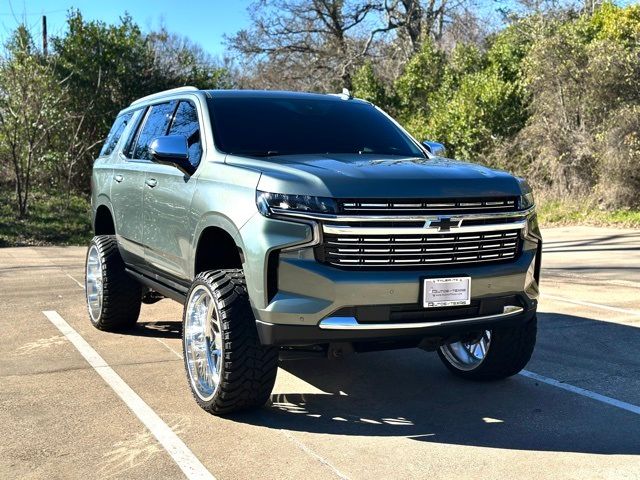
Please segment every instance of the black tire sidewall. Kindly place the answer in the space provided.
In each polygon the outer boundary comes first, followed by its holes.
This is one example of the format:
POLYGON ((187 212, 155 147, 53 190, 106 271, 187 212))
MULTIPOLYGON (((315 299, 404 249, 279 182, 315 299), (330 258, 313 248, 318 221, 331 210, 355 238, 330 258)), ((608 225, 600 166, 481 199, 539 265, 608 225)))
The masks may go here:
POLYGON ((110 331, 116 331, 130 328, 137 321, 141 306, 141 285, 129 275, 126 271, 124 262, 121 257, 115 235, 100 235, 94 237, 90 242, 85 261, 85 299, 90 320, 93 326, 101 330, 110 331), (87 279, 87 263, 92 246, 97 249, 101 265, 102 285, 102 302, 99 316, 94 319, 91 313, 88 300, 87 279))
POLYGON ((516 374, 522 370, 529 361, 535 347, 537 332, 537 318, 535 314, 531 319, 519 325, 508 327, 498 327, 491 330, 491 343, 485 359, 475 368, 471 370, 461 370, 450 362, 439 348, 437 352, 444 365, 455 375, 469 380, 490 381, 503 379, 516 374))
POLYGON ((194 398, 200 407, 209 413, 216 415, 223 415, 259 407, 265 404, 271 394, 277 371, 278 348, 261 345, 257 332, 254 315, 251 308, 242 269, 204 271, 198 274, 187 294, 183 312, 183 327, 182 340, 184 365, 188 384, 194 398), (189 370, 186 347, 186 321, 190 299, 194 290, 202 285, 206 286, 213 299, 222 337, 222 360, 219 373, 220 379, 210 400, 203 400, 195 389, 189 370))

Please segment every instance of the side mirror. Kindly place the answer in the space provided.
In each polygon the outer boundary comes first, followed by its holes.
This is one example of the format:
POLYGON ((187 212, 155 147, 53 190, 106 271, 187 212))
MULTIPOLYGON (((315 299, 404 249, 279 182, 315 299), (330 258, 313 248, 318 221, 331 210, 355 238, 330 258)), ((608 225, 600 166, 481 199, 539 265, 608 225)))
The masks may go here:
POLYGON ((195 172, 195 168, 189 161, 189 154, 186 136, 181 135, 170 135, 154 138, 149 145, 149 152, 153 161, 162 164, 174 166, 187 175, 191 175, 195 172))
POLYGON ((436 156, 446 156, 446 149, 444 144, 427 140, 423 140, 422 144, 430 153, 436 156))

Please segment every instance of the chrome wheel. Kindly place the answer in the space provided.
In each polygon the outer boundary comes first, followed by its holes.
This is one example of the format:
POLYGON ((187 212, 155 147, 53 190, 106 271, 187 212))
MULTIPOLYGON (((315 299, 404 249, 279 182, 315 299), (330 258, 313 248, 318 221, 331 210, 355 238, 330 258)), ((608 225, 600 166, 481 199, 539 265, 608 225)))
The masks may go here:
POLYGON ((460 370, 467 371, 473 370, 480 366, 486 357, 490 347, 491 341, 491 331, 486 329, 478 340, 471 342, 456 342, 444 345, 440 347, 440 351, 450 364, 460 370))
POLYGON ((103 277, 102 264, 99 251, 95 245, 91 245, 87 257, 85 283, 85 291, 90 314, 93 321, 98 321, 101 313, 103 300, 103 277))
POLYGON ((184 350, 189 378, 194 390, 203 401, 209 401, 214 395, 220 380, 222 349, 222 335, 219 318, 210 292, 207 287, 201 285, 193 289, 187 303, 183 336, 184 340, 184 350))

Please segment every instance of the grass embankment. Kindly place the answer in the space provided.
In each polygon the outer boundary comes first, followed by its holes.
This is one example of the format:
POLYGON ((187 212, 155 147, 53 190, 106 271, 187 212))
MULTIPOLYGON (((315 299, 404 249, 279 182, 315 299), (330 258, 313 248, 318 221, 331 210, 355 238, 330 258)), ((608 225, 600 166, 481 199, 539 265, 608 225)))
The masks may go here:
POLYGON ((87 198, 73 194, 68 200, 63 197, 52 196, 41 192, 35 192, 31 198, 28 217, 21 219, 16 218, 17 205, 13 193, 0 188, 0 247, 38 245, 86 245, 91 237, 90 214, 90 205, 87 198))
POLYGON ((555 200, 543 201, 538 203, 538 216, 542 227, 552 227, 574 225, 604 226, 624 228, 640 228, 640 210, 602 210, 585 201, 584 203, 563 202, 555 200))

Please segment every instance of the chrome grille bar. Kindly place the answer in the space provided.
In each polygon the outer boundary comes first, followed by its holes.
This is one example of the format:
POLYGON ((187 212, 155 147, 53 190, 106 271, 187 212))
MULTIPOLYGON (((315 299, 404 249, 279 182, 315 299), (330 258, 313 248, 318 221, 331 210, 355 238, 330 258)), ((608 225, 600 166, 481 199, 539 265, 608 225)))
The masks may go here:
MULTIPOLYGON (((324 233, 344 236, 349 235, 380 235, 384 234, 403 235, 411 234, 430 235, 441 235, 443 232, 436 228, 412 227, 365 227, 344 225, 326 224, 322 226, 324 233)), ((526 219, 512 222, 490 225, 473 225, 457 227, 451 230, 452 234, 477 232, 496 231, 520 230, 525 228, 527 223, 526 219)))
POLYGON ((517 197, 511 197, 486 200, 477 199, 441 200, 437 201, 431 200, 419 200, 415 199, 401 200, 394 199, 384 200, 345 200, 341 202, 342 211, 347 214, 368 215, 379 212, 387 214, 397 212, 407 212, 427 214, 439 213, 451 213, 462 214, 479 211, 492 212, 496 211, 507 212, 517 210, 517 197))
POLYGON ((535 211, 534 207, 524 210, 517 210, 518 204, 516 199, 493 199, 485 200, 466 199, 458 201, 409 199, 401 201, 388 201, 376 199, 339 201, 338 213, 305 212, 272 207, 271 212, 275 218, 287 218, 313 222, 322 233, 315 251, 316 259, 320 262, 343 268, 427 268, 440 265, 511 261, 519 255, 529 220, 535 211))
MULTIPOLYGON (((330 229, 325 229, 324 242, 320 248, 321 260, 331 265, 348 268, 363 268, 382 267, 386 268, 427 267, 437 265, 490 262, 513 259, 517 256, 520 246, 520 228, 516 229, 511 225, 512 230, 505 231, 487 230, 488 226, 484 226, 485 230, 474 235, 458 232, 462 227, 446 233, 421 231, 421 236, 404 237, 403 228, 376 229, 385 231, 386 235, 370 236, 367 231, 358 233, 359 229, 355 226, 349 233, 341 230, 339 234, 330 233, 330 229), (405 242, 407 238, 412 242, 405 242)), ((344 230, 350 227, 341 226, 344 230)))
MULTIPOLYGON (((351 214, 328 214, 313 212, 307 212, 297 211, 273 207, 271 210, 273 214, 277 216, 298 218, 339 223, 370 222, 415 222, 419 221, 424 222, 429 220, 433 221, 439 219, 441 215, 431 212, 427 214, 421 214, 417 212, 413 212, 409 214, 403 214, 399 213, 393 214, 370 214, 360 216, 351 214)), ((466 213, 463 215, 464 221, 473 221, 484 220, 489 221, 502 219, 521 218, 525 218, 534 212, 535 208, 532 207, 526 210, 503 212, 473 213, 466 213)))

